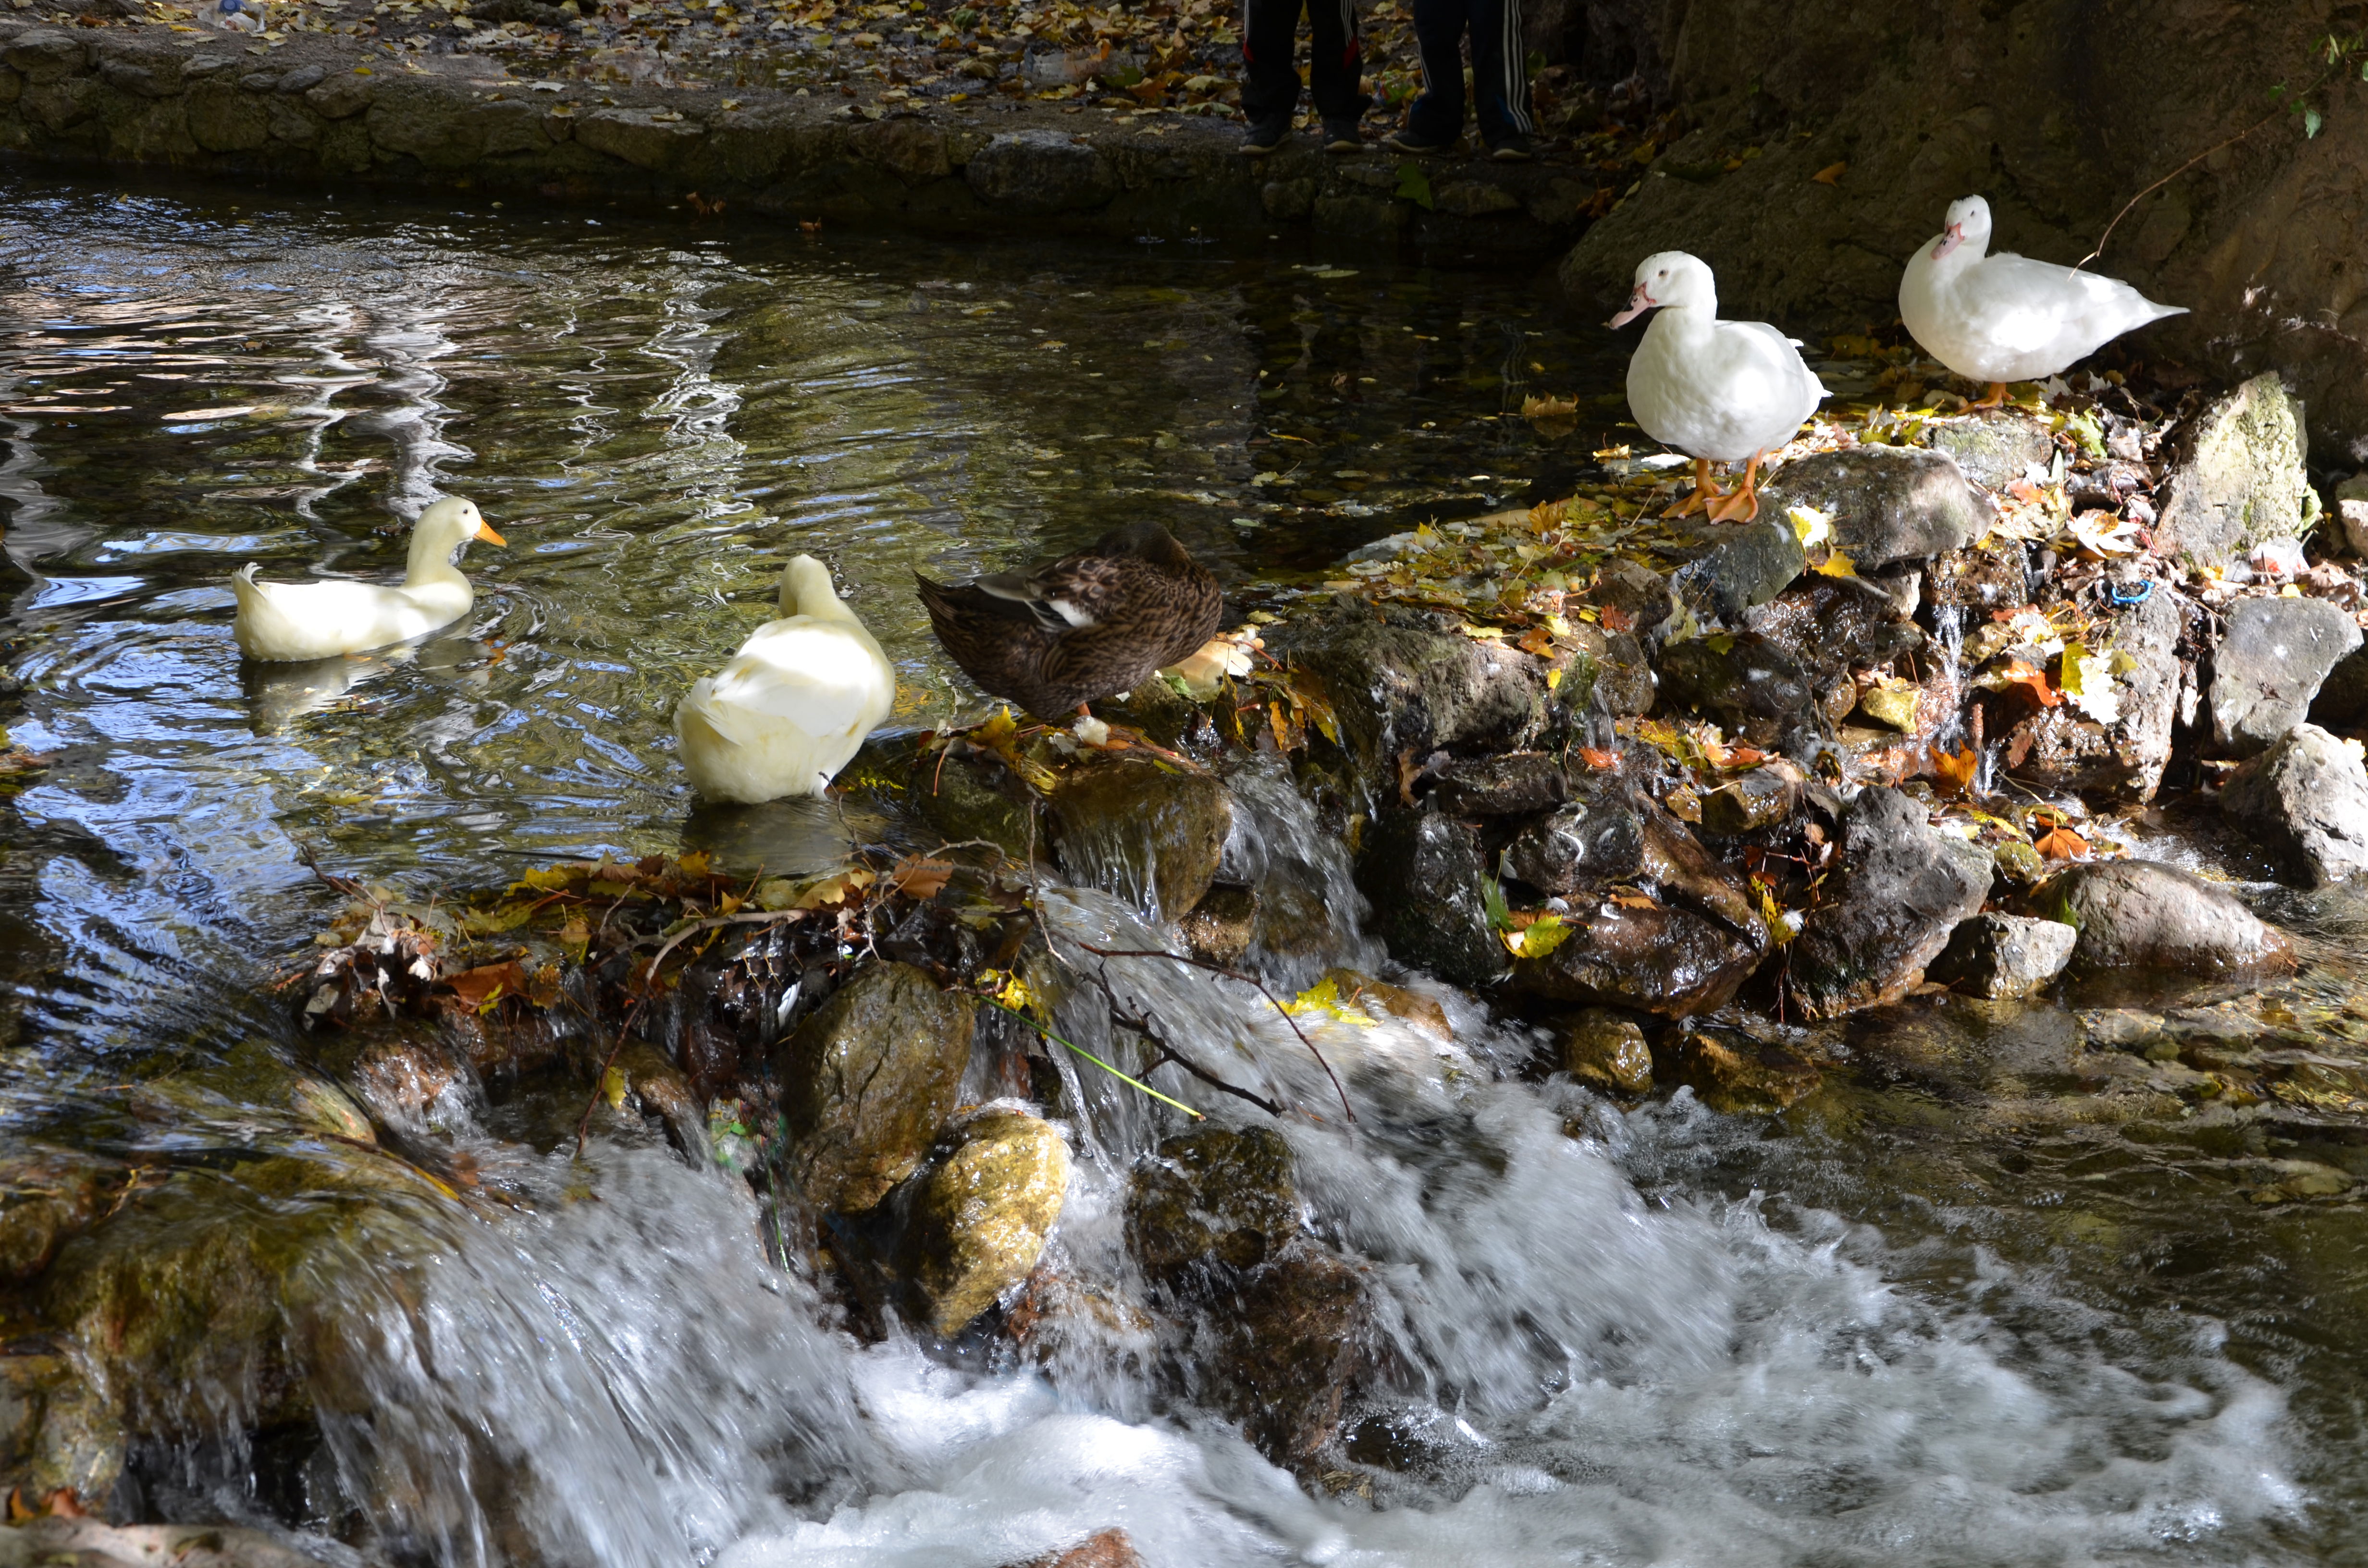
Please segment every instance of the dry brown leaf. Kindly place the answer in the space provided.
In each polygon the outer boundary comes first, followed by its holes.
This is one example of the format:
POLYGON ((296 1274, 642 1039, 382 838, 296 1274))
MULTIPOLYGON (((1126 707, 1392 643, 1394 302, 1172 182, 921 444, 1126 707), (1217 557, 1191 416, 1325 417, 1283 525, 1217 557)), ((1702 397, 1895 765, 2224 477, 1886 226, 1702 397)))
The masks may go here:
POLYGON ((2002 679, 2006 687, 2021 687, 2042 707, 2052 708, 2059 705, 2063 699, 2061 692, 2050 684, 2044 671, 2024 660, 2017 659, 2009 662, 2002 679))
POLYGON ((484 965, 447 976, 446 981, 462 1005, 471 1011, 480 1010, 500 997, 522 994, 527 988, 527 977, 519 962, 511 960, 499 963, 484 965))
POLYGON ((947 884, 954 869, 952 862, 927 858, 916 854, 905 857, 889 872, 889 882, 892 889, 917 900, 932 899, 947 884))
POLYGON ((1930 758, 1933 774, 1949 794, 1961 795, 1969 794, 1978 762, 1977 755, 1971 746, 1963 746, 1954 756, 1934 749, 1930 758))
POLYGON ((1602 606, 1599 610, 1600 623, 1606 630, 1615 632, 1626 632, 1634 630, 1635 622, 1633 613, 1613 606, 1602 606))
POLYGON ((1848 165, 1846 162, 1838 162, 1819 171, 1812 176, 1814 182, 1830 186, 1838 186, 1840 177, 1846 172, 1848 165))
POLYGON ((2067 825, 2059 824, 2033 842, 2033 847, 2043 856, 2054 859, 2070 860, 2088 854, 2090 848, 2089 843, 2067 825))

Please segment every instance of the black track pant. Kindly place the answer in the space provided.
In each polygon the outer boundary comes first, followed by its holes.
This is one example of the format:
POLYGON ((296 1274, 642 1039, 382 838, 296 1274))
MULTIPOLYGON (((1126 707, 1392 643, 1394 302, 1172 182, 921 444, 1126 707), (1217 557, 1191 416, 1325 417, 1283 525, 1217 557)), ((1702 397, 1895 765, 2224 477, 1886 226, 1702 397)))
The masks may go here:
POLYGON ((1423 71, 1425 87, 1409 110, 1408 130, 1426 139, 1451 140, 1462 134, 1465 108, 1461 45, 1468 27, 1477 119, 1483 141, 1493 144, 1513 135, 1528 136, 1532 131, 1525 67, 1520 0, 1414 0, 1414 27, 1423 71))
POLYGON ((1297 25, 1304 3, 1312 35, 1311 91, 1317 112, 1325 120, 1360 119, 1367 103, 1359 85, 1361 61, 1352 0, 1246 0, 1243 52, 1246 74, 1241 107, 1251 124, 1290 118, 1296 108, 1302 85, 1293 60, 1297 25))

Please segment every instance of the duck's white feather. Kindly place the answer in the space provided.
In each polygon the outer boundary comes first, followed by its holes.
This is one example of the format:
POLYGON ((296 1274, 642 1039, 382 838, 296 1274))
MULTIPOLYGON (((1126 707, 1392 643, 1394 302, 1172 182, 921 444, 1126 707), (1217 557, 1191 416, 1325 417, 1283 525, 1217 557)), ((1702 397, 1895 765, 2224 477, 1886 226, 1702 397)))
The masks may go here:
POLYGON ((231 585, 236 603, 233 632, 238 647, 251 659, 276 662, 307 661, 369 651, 427 634, 467 616, 473 604, 472 585, 452 562, 456 554, 472 537, 501 542, 469 501, 451 497, 431 505, 415 525, 404 583, 394 586, 335 580, 294 585, 257 582, 253 562, 233 574, 231 585))
POLYGON ((695 682, 677 707, 675 721, 683 762, 696 790, 712 799, 750 804, 794 794, 819 795, 894 706, 894 669, 865 626, 830 591, 826 568, 803 555, 785 573, 782 608, 799 611, 758 627, 721 671, 695 682))
POLYGON ((1673 274, 1650 302, 1659 306, 1629 365, 1628 400, 1640 426, 1655 439, 1695 457, 1722 461, 1741 461, 1786 443, 1827 392, 1803 360, 1793 340, 1766 323, 1718 321, 1709 268, 1695 258, 1677 252, 1650 258, 1638 270, 1640 290, 1656 269, 1673 274))
POLYGON ((2186 311, 2156 303, 2124 282, 2009 253, 1986 255, 1991 222, 1987 203, 1976 196, 1952 205, 1948 228, 1918 249, 1905 267, 1897 299, 1902 320, 1918 345, 1955 373, 1981 382, 2010 382, 2041 380, 2055 375, 2124 332, 2186 311))

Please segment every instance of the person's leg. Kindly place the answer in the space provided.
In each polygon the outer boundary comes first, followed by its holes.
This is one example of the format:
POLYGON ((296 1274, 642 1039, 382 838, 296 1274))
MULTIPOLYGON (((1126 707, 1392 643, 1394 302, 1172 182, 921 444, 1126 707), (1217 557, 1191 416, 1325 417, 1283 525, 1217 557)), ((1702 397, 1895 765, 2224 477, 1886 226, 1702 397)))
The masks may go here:
POLYGON ((1513 145, 1525 149, 1534 128, 1531 115, 1522 33, 1521 0, 1471 0, 1471 45, 1475 115, 1482 138, 1492 149, 1513 145))
POLYGON ((1293 62, 1296 28, 1304 0, 1244 0, 1242 47, 1244 64, 1242 108, 1253 131, 1280 122, 1287 125, 1296 109, 1302 85, 1293 62))
POLYGON ((1413 21, 1425 86, 1409 109, 1406 131, 1417 142, 1442 145, 1453 142, 1462 132, 1465 108, 1462 43, 1468 10, 1466 0, 1413 0, 1413 21))
POLYGON ((1327 126, 1361 119, 1367 101, 1360 86, 1361 55, 1352 0, 1305 0, 1311 27, 1311 95, 1317 111, 1327 126))

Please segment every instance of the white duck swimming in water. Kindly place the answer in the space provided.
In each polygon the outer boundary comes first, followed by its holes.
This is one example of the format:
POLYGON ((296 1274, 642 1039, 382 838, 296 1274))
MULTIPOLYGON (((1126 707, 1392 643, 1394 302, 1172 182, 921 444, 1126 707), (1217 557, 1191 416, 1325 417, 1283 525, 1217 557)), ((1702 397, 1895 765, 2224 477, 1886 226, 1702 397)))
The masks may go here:
POLYGON ((2009 383, 2053 377, 2114 337, 2157 319, 2185 312, 2185 308, 2155 304, 2124 282, 2009 253, 1985 255, 1993 222, 1986 199, 1975 194, 1950 205, 1944 231, 1918 249, 1907 263, 1897 296, 1900 317, 1916 341, 1952 372, 1989 386, 1976 408, 2002 403, 2009 383))
POLYGON ((363 652, 404 642, 447 626, 469 613, 474 600, 471 583, 454 565, 456 556, 470 540, 506 544, 469 499, 447 498, 427 507, 414 526, 404 584, 395 587, 339 580, 290 585, 256 582, 255 562, 234 574, 231 583, 237 603, 233 630, 237 645, 249 658, 279 662, 305 661, 363 652))
POLYGON ((1695 458, 1696 491, 1667 514, 1674 517, 1706 507, 1713 520, 1748 520, 1757 516, 1756 471, 1766 451, 1787 441, 1828 393, 1797 352, 1797 343, 1766 323, 1718 321, 1714 278, 1707 264, 1686 253, 1665 251, 1639 264, 1629 305, 1607 324, 1618 328, 1645 311, 1658 308, 1628 367, 1627 392, 1631 409, 1646 435, 1695 458), (1712 460, 1748 463, 1741 486, 1725 494, 1713 487, 1709 468, 1712 460))
POLYGON ((699 793, 719 801, 753 804, 793 794, 818 796, 894 706, 895 672, 873 636, 833 591, 828 568, 810 555, 790 561, 780 590, 780 617, 758 628, 718 674, 696 681, 675 710, 675 725, 686 770, 699 793))

